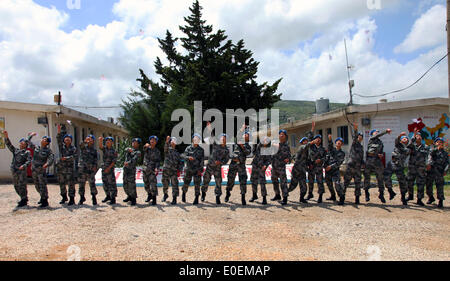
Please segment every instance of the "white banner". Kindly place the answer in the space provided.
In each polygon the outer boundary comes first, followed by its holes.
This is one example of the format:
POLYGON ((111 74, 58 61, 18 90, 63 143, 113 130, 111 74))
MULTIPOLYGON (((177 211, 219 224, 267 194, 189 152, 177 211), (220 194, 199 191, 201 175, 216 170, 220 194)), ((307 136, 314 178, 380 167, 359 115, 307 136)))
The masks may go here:
MULTIPOLYGON (((136 171, 136 184, 139 188, 144 186, 143 177, 143 169, 138 167, 136 171)), ((118 186, 123 186, 123 168, 116 168, 115 170, 116 182, 118 186)), ((222 168, 222 186, 227 184, 229 166, 225 164, 222 168)), ((102 186, 102 174, 100 168, 96 175, 96 186, 102 186)), ((288 182, 290 182, 293 165, 293 164, 286 165, 286 170, 288 182)), ((271 183, 271 174, 272 166, 269 166, 265 172, 267 183, 271 183)), ((250 184, 250 177, 252 169, 252 165, 246 165, 247 177, 247 184, 250 184)), ((163 169, 161 168, 157 175, 157 186, 162 187, 161 179, 163 169)), ((178 174, 179 185, 181 186, 185 183, 183 181, 184 175, 184 170, 178 174)), ((213 175, 211 178, 210 186, 215 186, 215 180, 213 175)), ((235 180, 235 184, 239 184, 239 179, 237 173, 235 180)), ((190 186, 193 186, 194 184, 192 179, 190 186)), ((203 172, 204 173, 206 166, 203 172)))

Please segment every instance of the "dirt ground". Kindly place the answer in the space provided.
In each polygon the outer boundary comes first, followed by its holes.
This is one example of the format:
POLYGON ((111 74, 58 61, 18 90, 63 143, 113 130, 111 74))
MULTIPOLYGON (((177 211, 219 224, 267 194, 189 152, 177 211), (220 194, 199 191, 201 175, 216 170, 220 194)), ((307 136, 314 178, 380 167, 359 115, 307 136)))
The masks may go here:
MULTIPOLYGON (((50 207, 43 210, 37 208, 38 195, 32 185, 28 185, 29 207, 16 209, 18 198, 12 185, 0 185, 0 260, 217 260, 371 260, 450 260, 450 203, 444 201, 445 209, 437 209, 436 204, 424 207, 411 203, 406 207, 402 207, 399 196, 383 205, 377 197, 377 189, 371 189, 371 201, 357 206, 353 204, 353 189, 348 189, 346 206, 340 206, 328 201, 322 204, 316 204, 317 195, 307 204, 298 204, 299 190, 292 191, 287 207, 269 200, 269 205, 260 205, 261 199, 244 207, 240 205, 239 187, 235 185, 230 202, 215 206, 214 191, 211 187, 205 202, 195 206, 190 203, 183 203, 173 206, 168 203, 160 203, 156 207, 145 204, 146 194, 143 188, 138 188, 138 205, 133 207, 122 202, 125 196, 122 187, 118 192, 118 205, 112 207, 103 203, 93 208, 89 195, 84 206, 59 205, 59 186, 49 185, 50 207)), ((187 202, 193 202, 194 192, 190 188, 187 202)), ((99 188, 99 201, 104 198, 103 189, 99 188)), ((272 186, 268 185, 269 199, 273 196, 272 186)), ((446 192, 448 198, 449 189, 447 185, 446 192)), ((252 196, 247 192, 247 200, 252 196)))

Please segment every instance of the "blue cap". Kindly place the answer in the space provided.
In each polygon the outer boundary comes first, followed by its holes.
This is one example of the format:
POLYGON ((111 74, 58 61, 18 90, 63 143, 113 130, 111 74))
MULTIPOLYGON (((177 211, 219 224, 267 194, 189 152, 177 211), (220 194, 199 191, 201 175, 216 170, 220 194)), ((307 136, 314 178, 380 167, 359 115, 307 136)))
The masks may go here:
POLYGON ((135 141, 139 143, 140 145, 142 142, 143 141, 139 138, 135 138, 131 141, 134 142, 135 142, 135 141))
POLYGON ((91 134, 92 135, 89 135, 87 136, 95 141, 95 136, 91 134))
POLYGON ((318 135, 314 136, 313 140, 314 140, 318 138, 322 139, 322 136, 321 135, 318 135))
POLYGON ((407 136, 403 136, 399 139, 402 140, 405 138, 408 139, 408 137, 407 136))
POLYGON ((19 143, 24 142, 28 142, 28 140, 24 138, 23 138, 21 139, 20 139, 19 143))
POLYGON ((110 141, 114 142, 114 138, 110 136, 109 136, 105 138, 105 141, 112 140, 110 141))
POLYGON ((43 136, 42 139, 47 139, 47 142, 50 143, 51 143, 51 137, 45 136, 43 136))
POLYGON ((200 134, 195 133, 194 135, 193 133, 192 139, 195 139, 193 138, 198 137, 201 141, 201 137, 200 134))
POLYGON ((227 134, 224 133, 219 136, 222 137, 228 138, 227 134))
POLYGON ((437 141, 441 141, 444 142, 444 139, 440 137, 437 137, 434 142, 435 144, 437 141))
POLYGON ((309 140, 305 137, 303 137, 299 142, 299 143, 303 143, 305 140, 309 140))
POLYGON ((244 131, 244 137, 246 135, 250 135, 250 132, 247 130, 244 131))
POLYGON ((378 130, 374 129, 370 131, 370 136, 374 135, 373 134, 373 133, 378 132, 380 132, 378 130))
POLYGON ((67 138, 67 137, 71 139, 72 141, 73 139, 72 135, 68 134, 67 134, 65 135, 64 135, 63 139, 67 138))
POLYGON ((283 129, 279 131, 279 134, 284 133, 287 137, 288 134, 286 130, 283 129))
POLYGON ((149 143, 152 139, 156 139, 155 140, 157 143, 159 141, 158 137, 153 135, 154 136, 150 136, 149 139, 149 143))
POLYGON ((337 143, 337 141, 342 141, 340 142, 344 143, 344 139, 340 137, 339 137, 335 139, 335 143, 337 143))

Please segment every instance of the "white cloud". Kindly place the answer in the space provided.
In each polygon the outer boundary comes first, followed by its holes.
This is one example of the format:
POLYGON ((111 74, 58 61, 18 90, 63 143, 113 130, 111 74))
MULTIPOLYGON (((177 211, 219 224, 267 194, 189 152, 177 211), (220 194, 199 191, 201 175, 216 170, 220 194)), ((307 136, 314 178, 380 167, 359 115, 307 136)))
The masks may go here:
POLYGON ((434 47, 445 42, 446 38, 446 32, 445 28, 446 20, 446 8, 441 5, 435 5, 423 14, 420 17, 414 24, 411 31, 403 42, 393 50, 397 53, 408 53, 425 48, 434 47))

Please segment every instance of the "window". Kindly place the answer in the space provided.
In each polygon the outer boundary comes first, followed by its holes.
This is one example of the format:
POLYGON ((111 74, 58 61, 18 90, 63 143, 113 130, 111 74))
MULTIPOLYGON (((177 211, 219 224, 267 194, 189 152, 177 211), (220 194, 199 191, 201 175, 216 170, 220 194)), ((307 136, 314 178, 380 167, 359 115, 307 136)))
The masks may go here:
POLYGON ((317 130, 318 134, 322 136, 322 139, 324 137, 323 134, 323 130, 317 130))
POLYGON ((347 145, 349 140, 348 137, 348 126, 339 126, 337 129, 337 133, 338 137, 340 137, 344 139, 344 145, 347 145))

